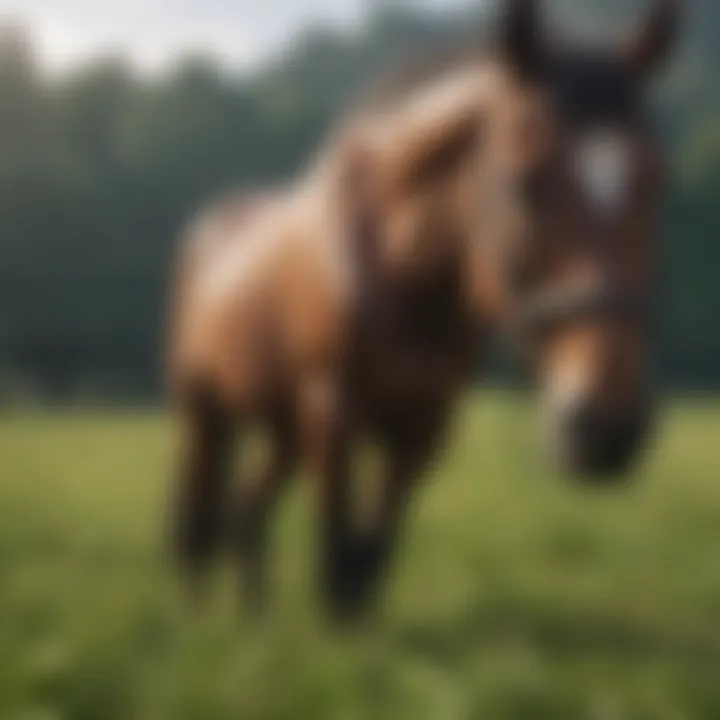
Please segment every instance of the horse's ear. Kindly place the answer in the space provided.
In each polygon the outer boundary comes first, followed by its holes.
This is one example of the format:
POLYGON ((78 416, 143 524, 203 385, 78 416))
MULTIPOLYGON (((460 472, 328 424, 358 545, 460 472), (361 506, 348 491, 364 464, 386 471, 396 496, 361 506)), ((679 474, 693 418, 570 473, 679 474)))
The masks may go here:
POLYGON ((649 79, 669 56, 672 51, 680 32, 681 18, 681 0, 654 0, 654 5, 649 16, 644 22, 638 31, 634 33, 628 45, 628 58, 635 71, 641 78, 649 79))
POLYGON ((500 50, 503 57, 511 66, 515 70, 525 77, 535 77, 540 73, 544 65, 546 50, 546 40, 537 0, 505 0, 501 13, 499 32, 500 50))

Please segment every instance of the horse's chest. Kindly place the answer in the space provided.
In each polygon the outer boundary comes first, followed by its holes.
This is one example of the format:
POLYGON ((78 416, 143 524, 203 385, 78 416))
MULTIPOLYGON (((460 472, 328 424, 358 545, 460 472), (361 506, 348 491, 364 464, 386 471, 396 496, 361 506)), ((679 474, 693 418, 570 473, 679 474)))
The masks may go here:
POLYGON ((422 399, 443 398, 456 390, 471 365, 473 334, 462 310, 455 302, 429 297, 426 301, 404 304, 380 303, 364 317, 359 326, 357 351, 355 355, 356 380, 366 403, 390 403, 410 404, 422 399))

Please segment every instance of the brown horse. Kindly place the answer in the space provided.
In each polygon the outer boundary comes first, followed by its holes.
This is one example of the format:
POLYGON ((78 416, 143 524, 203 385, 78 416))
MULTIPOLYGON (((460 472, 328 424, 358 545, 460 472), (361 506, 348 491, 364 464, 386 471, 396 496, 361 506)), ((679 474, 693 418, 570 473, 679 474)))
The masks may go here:
POLYGON ((623 475, 643 443, 649 418, 647 305, 651 296, 662 173, 660 153, 643 108, 646 85, 670 48, 677 24, 677 2, 658 0, 649 21, 628 41, 612 49, 579 49, 548 42, 532 0, 508 0, 496 52, 446 69, 364 107, 345 123, 306 178, 297 184, 260 197, 232 198, 204 214, 190 231, 177 279, 169 369, 184 424, 177 515, 177 552, 195 581, 217 548, 229 515, 233 541, 252 602, 261 602, 267 521, 301 456, 307 457, 317 478, 322 586, 331 612, 351 615, 367 606, 388 563, 410 493, 443 440, 455 400, 476 373, 478 357, 491 334, 500 327, 515 327, 541 392, 554 451, 565 466, 583 476, 600 480, 623 475), (352 453, 362 439, 372 439, 383 453, 383 469, 373 521, 359 526, 350 475, 352 453), (236 431, 260 423, 271 441, 266 463, 239 484, 238 498, 229 503, 230 452, 236 431))

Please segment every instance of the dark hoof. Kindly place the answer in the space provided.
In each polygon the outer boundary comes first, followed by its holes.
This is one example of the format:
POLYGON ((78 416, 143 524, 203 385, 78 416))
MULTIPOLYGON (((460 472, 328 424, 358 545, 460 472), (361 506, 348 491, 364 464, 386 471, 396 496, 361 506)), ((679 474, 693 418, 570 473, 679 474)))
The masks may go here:
POLYGON ((344 546, 333 550, 327 560, 326 573, 324 581, 326 604, 329 616, 334 621, 342 623, 350 623, 360 620, 372 612, 375 606, 385 563, 385 545, 374 536, 347 541, 344 546))
POLYGON ((218 549, 218 539, 216 527, 205 519, 197 516, 187 517, 177 523, 171 538, 170 554, 185 596, 194 609, 199 609, 207 605, 212 565, 218 549))
POLYGON ((218 548, 218 538, 214 528, 210 527, 203 523, 182 524, 177 530, 176 534, 173 553, 179 567, 187 569, 192 574, 207 566, 215 555, 218 548))

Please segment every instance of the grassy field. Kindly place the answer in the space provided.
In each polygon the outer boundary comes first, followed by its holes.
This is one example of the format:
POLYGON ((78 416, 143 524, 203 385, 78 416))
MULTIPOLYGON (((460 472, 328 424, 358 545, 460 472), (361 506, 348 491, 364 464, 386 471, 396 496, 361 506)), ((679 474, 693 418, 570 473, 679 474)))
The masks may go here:
POLYGON ((6 418, 0 422, 0 716, 1 720, 326 719, 587 718, 591 720, 720 718, 720 403, 675 403, 668 411, 654 451, 633 486, 616 492, 586 492, 538 470, 527 409, 510 399, 491 395, 471 403, 460 420, 455 444, 419 499, 384 612, 375 621, 342 638, 327 631, 316 616, 312 584, 312 512, 305 489, 298 485, 276 528, 275 601, 270 617, 258 627, 239 618, 230 568, 218 572, 217 590, 205 612, 197 614, 184 607, 163 557, 162 538, 170 449, 169 423, 160 415, 64 414, 6 418))

